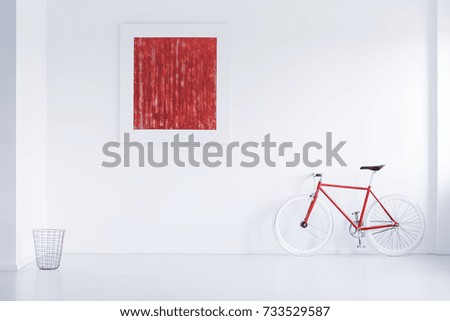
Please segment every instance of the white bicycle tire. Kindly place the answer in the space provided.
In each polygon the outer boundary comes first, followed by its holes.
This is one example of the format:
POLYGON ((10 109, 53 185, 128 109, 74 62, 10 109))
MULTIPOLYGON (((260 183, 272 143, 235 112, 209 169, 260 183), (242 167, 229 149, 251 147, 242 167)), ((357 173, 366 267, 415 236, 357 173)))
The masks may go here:
POLYGON ((319 199, 317 199, 310 217, 306 228, 300 227, 300 223, 303 221, 312 198, 308 195, 298 195, 286 200, 280 207, 275 215, 273 224, 274 233, 279 244, 287 251, 296 255, 305 256, 314 254, 326 245, 331 237, 333 230, 333 218, 330 210, 326 204, 319 199), (312 236, 314 233, 315 237, 312 236))

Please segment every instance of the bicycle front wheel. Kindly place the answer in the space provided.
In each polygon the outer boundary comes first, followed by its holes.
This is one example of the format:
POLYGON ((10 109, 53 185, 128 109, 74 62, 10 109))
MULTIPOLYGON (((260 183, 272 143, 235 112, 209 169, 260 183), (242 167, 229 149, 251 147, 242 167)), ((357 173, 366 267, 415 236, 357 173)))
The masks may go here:
POLYGON ((304 228, 300 226, 305 217, 312 199, 309 195, 299 195, 288 200, 280 207, 275 216, 274 223, 274 233, 279 243, 284 249, 293 254, 300 255, 310 255, 316 252, 326 245, 331 236, 333 228, 333 220, 329 208, 318 198, 316 202, 309 218, 307 226, 304 228))
MULTIPOLYGON (((386 255, 393 256, 398 256, 403 255, 413 250, 420 242, 424 233, 425 223, 423 214, 417 203, 408 197, 401 195, 390 195, 380 199, 381 204, 396 221, 400 225, 393 227, 369 230, 366 232, 369 240, 376 250, 386 255)), ((374 226, 378 225, 391 224, 392 222, 387 215, 379 203, 375 202, 370 208, 367 215, 366 226, 374 226)))

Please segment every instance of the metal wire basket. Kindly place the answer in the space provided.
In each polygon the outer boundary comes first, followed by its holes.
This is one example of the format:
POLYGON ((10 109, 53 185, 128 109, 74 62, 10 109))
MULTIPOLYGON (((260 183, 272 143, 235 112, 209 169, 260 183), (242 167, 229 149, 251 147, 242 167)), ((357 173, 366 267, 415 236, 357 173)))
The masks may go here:
POLYGON ((36 258, 36 262, 39 269, 44 270, 55 270, 60 266, 65 230, 59 229, 34 229, 33 232, 34 241, 36 258))

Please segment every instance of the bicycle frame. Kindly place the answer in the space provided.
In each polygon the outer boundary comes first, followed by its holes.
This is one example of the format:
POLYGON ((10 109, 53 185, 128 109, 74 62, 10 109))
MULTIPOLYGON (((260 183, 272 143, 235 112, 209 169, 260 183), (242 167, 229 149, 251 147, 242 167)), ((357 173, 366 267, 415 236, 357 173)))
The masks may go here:
POLYGON ((319 192, 322 192, 326 197, 337 209, 349 222, 355 229, 363 231, 377 229, 393 227, 398 226, 398 222, 391 216, 387 210, 372 191, 370 184, 368 187, 350 186, 344 185, 328 184, 322 183, 320 178, 318 183, 312 200, 302 224, 307 224, 312 211, 319 195, 319 192), (361 190, 366 191, 365 197, 358 225, 350 218, 328 194, 322 187, 326 187, 344 189, 361 190), (363 226, 363 222, 364 216, 366 209, 368 200, 370 195, 372 195, 381 207, 392 222, 391 224, 378 225, 370 226, 363 226))

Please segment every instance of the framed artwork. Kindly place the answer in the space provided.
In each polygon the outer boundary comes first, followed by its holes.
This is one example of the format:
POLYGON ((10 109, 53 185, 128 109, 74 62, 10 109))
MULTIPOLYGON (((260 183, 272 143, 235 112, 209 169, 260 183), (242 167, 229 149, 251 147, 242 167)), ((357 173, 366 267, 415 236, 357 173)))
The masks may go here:
POLYGON ((229 141, 230 129, 230 47, 228 36, 228 26, 224 24, 122 24, 120 30, 120 137, 123 138, 124 133, 130 133, 131 138, 138 141, 155 142, 172 141, 174 134, 180 134, 180 139, 184 140, 193 132, 197 141, 216 141, 225 143, 229 141))

